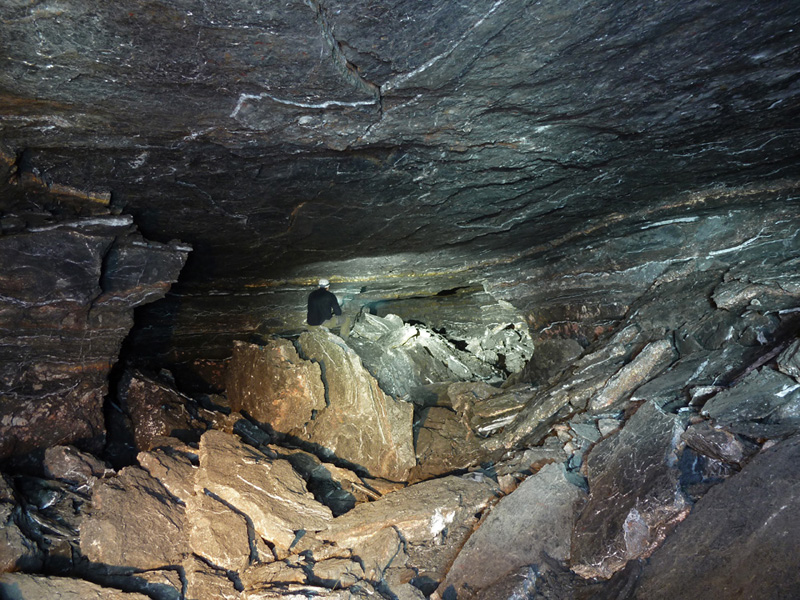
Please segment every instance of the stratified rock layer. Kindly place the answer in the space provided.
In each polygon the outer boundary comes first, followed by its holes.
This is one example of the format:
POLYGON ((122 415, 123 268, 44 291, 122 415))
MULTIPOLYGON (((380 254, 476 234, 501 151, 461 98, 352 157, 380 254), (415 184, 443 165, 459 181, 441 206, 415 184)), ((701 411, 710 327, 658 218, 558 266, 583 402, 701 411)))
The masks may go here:
POLYGON ((42 225, 0 236, 0 287, 3 291, 0 300, 0 457, 8 457, 63 443, 79 442, 96 450, 102 446, 105 430, 102 407, 108 388, 107 379, 111 366, 117 361, 121 345, 133 323, 133 307, 161 298, 177 278, 190 249, 184 245, 149 243, 138 234, 129 217, 103 216, 61 221, 51 217, 42 225))
POLYGON ((768 598, 776 600, 790 600, 797 597, 797 541, 800 534, 800 521, 797 517, 800 506, 800 477, 797 467, 800 456, 800 439, 796 436, 760 453, 738 474, 711 490, 700 500, 686 519, 651 557, 644 569, 634 597, 641 600, 691 600, 703 589, 708 597, 723 598, 768 598))

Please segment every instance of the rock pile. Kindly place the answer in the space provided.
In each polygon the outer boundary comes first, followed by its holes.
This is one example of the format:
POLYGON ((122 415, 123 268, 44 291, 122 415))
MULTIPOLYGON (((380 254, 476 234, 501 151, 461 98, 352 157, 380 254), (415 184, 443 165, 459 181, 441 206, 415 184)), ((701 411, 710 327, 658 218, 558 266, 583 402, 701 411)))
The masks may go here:
MULTIPOLYGON (((263 344, 237 343, 228 368, 227 398, 194 398, 178 392, 167 376, 131 371, 123 376, 118 402, 136 462, 116 469, 68 445, 49 448, 38 472, 5 474, 0 482, 2 593, 8 598, 73 597, 169 600, 304 598, 415 600, 488 600, 525 597, 545 600, 694 598, 698 589, 711 589, 719 597, 793 598, 799 582, 793 542, 800 534, 800 482, 795 465, 800 456, 800 366, 794 288, 770 297, 778 312, 756 317, 751 300, 737 312, 700 302, 686 307, 680 319, 670 305, 703 285, 720 300, 729 283, 706 274, 660 279, 616 330, 579 354, 566 343, 550 344, 552 356, 535 355, 527 367, 500 387, 483 381, 445 381, 413 386, 401 400, 383 391, 363 360, 343 339, 321 328, 294 339, 272 338, 263 344)), ((390 337, 407 327, 391 323, 390 337)))

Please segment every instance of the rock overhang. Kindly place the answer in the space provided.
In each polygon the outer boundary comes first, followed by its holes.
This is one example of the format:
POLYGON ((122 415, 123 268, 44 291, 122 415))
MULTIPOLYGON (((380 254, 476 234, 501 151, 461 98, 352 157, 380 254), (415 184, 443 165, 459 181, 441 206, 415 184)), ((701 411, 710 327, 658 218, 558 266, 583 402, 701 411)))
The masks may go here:
MULTIPOLYGON (((447 3, 292 2, 273 8, 232 0, 213 6, 186 0, 169 6, 135 1, 116 6, 70 2, 8 5, 3 12, 5 74, 0 79, 3 142, 14 165, 44 183, 109 194, 111 211, 130 214, 147 238, 164 242, 178 237, 194 247, 173 296, 199 316, 208 296, 269 299, 275 306, 301 307, 305 283, 330 274, 348 295, 368 287, 367 302, 479 285, 518 306, 539 327, 555 314, 536 315, 542 297, 531 280, 556 282, 562 274, 596 273, 596 285, 575 287, 602 323, 616 319, 663 265, 691 257, 685 248, 699 242, 691 218, 744 212, 749 223, 764 209, 790 210, 797 196, 797 131, 786 126, 798 113, 796 8, 785 4, 670 2, 635 9, 615 2, 528 3, 521 0, 487 0, 466 6, 447 3), (636 267, 640 272, 622 298, 598 299, 627 278, 602 275, 636 267)), ((229 305, 228 325, 238 326, 233 311, 255 308, 240 327, 252 330, 258 320, 286 326, 280 310, 269 316, 265 301, 229 305)))

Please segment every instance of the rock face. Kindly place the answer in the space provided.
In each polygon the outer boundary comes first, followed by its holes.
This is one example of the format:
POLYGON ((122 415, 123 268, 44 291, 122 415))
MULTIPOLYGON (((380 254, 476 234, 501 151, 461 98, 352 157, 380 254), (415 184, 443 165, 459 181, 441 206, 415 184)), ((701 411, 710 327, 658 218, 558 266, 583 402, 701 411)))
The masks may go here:
POLYGON ((117 477, 101 484, 94 494, 91 514, 81 523, 81 549, 87 558, 95 562, 134 569, 153 569, 181 563, 186 550, 186 534, 185 511, 158 481, 138 467, 127 467, 121 471, 117 477))
POLYGON ((438 598, 457 598, 467 600, 478 596, 480 592, 524 566, 539 564, 547 558, 566 563, 570 557, 570 548, 568 540, 578 514, 585 500, 585 492, 566 479, 563 465, 550 464, 524 482, 511 494, 501 500, 475 534, 471 536, 454 562, 438 591, 438 598))
POLYGON ((687 519, 677 527, 674 533, 652 557, 644 568, 635 598, 669 599, 691 599, 700 585, 720 597, 765 597, 788 600, 797 594, 795 541, 799 532, 796 511, 799 503, 797 461, 800 457, 800 440, 795 436, 759 454, 739 474, 713 489, 699 501, 687 519))
POLYGON ((5 458, 63 443, 77 442, 98 450, 104 441, 103 400, 108 391, 107 375, 119 356, 121 344, 133 324, 133 307, 161 298, 176 279, 190 248, 176 243, 162 244, 146 241, 137 231, 130 216, 99 215, 65 220, 40 210, 38 214, 18 213, 21 218, 28 218, 30 224, 0 236, 0 286, 3 290, 0 304, 0 457, 5 458))
POLYGON ((300 358, 291 341, 282 339, 272 339, 264 347, 240 342, 234 344, 232 357, 228 371, 226 388, 232 409, 245 412, 258 421, 269 424, 275 431, 297 435, 316 413, 326 406, 325 390, 322 379, 320 365, 300 358))
POLYGON ((652 404, 644 404, 621 431, 598 444, 589 455, 586 463, 590 497, 573 531, 571 568, 585 578, 598 577, 609 578, 630 560, 649 556, 673 526, 687 515, 691 507, 680 491, 675 442, 684 428, 679 419, 663 413, 652 404))

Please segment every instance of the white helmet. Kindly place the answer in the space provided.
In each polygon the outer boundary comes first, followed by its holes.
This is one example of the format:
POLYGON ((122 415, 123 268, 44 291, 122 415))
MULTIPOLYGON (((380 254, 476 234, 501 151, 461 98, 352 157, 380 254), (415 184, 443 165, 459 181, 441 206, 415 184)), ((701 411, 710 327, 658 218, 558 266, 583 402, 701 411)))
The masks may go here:
POLYGON ((329 287, 330 283, 328 279, 323 278, 319 280, 319 287, 324 288, 329 287))

